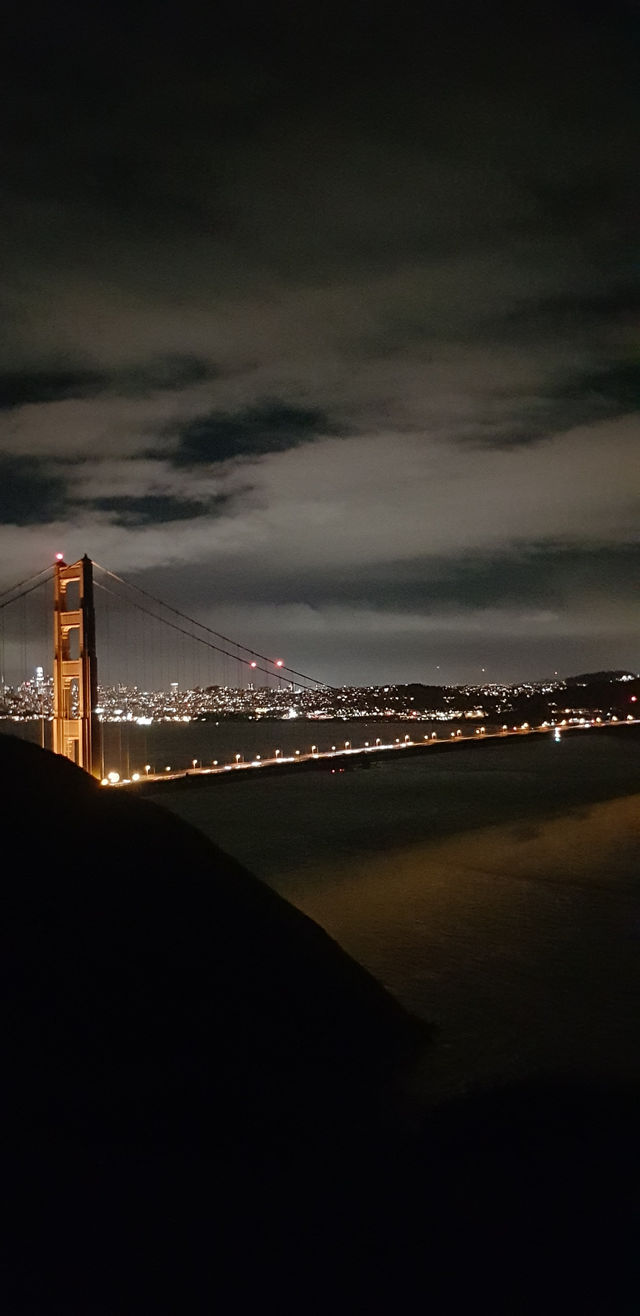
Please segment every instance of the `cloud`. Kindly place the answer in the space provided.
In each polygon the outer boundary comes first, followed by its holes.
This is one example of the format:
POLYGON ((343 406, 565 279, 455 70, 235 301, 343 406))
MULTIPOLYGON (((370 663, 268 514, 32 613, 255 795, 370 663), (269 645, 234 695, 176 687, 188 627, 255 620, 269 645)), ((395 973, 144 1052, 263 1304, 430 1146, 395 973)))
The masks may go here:
POLYGON ((25 370, 10 372, 0 375, 0 410, 10 410, 27 405, 40 404, 95 396, 107 388, 107 379, 105 375, 95 371, 85 370, 29 371, 25 370))
POLYGON ((134 363, 107 372, 80 368, 10 371, 0 375, 0 410, 12 410, 19 407, 98 397, 102 393, 111 393, 121 397, 144 398, 156 392, 177 390, 215 378, 218 372, 211 363, 192 355, 157 356, 144 362, 134 363))
POLYGON ((56 472, 52 473, 47 464, 25 457, 0 455, 0 525, 21 527, 47 524, 64 514, 68 507, 67 491, 64 479, 56 472))
MULTIPOLYGON (((147 494, 140 496, 125 495, 117 496, 102 496, 91 500, 90 506, 97 512, 113 514, 113 525, 137 527, 150 524, 165 525, 178 521, 191 520, 206 515, 211 515, 213 510, 213 500, 201 501, 191 500, 165 495, 147 494)), ((224 507, 225 500, 221 498, 217 501, 224 507)))
POLYGON ((174 461, 178 464, 191 465, 215 463, 242 456, 252 456, 284 450, 335 432, 335 427, 328 415, 317 409, 290 405, 280 400, 270 400, 236 413, 213 412, 189 422, 179 432, 179 444, 174 454, 174 461))
MULTIPOLYGON (((38 25, 17 11, 7 47, 5 90, 15 110, 15 130, 7 134, 0 233, 7 271, 2 290, 6 371, 0 379, 0 450, 8 476, 2 549, 9 579, 45 562, 59 544, 189 597, 195 611, 237 608, 244 635, 269 622, 260 600, 293 626, 287 607, 309 603, 325 617, 316 642, 358 648, 349 608, 379 619, 379 662, 391 662, 392 618, 415 616, 415 646, 426 614, 463 619, 457 642, 464 649, 470 611, 513 619, 565 612, 568 644, 576 602, 588 598, 595 618, 610 618, 609 599, 631 598, 630 578, 615 579, 614 559, 628 563, 637 522, 632 476, 637 440, 637 198, 632 162, 638 158, 637 81, 626 5, 538 7, 523 16, 503 5, 373 7, 366 17, 349 0, 339 7, 272 4, 132 18, 129 10, 43 12, 38 25)), ((406 661, 419 661, 406 633, 406 661)))

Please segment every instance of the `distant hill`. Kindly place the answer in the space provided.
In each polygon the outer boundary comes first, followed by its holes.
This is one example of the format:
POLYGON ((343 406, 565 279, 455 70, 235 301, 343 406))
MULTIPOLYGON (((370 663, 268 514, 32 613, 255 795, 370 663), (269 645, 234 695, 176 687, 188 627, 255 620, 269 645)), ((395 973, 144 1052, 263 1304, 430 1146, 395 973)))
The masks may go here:
POLYGON ((622 669, 623 670, 603 671, 587 673, 566 677, 565 682, 567 686, 580 684, 603 683, 636 679, 636 674, 622 669))

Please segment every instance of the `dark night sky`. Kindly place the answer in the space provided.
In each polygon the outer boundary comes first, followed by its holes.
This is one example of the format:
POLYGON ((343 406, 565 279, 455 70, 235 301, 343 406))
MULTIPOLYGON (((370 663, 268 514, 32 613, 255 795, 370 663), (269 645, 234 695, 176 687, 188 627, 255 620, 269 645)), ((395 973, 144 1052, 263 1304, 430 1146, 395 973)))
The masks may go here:
POLYGON ((637 666, 640 325, 638 207, 640 15, 634 4, 504 5, 302 4, 236 3, 199 12, 187 5, 15 6, 3 44, 3 349, 0 379, 0 538, 4 585, 38 569, 61 547, 69 561, 85 552, 215 626, 330 681, 437 680, 506 679, 611 666, 637 666))

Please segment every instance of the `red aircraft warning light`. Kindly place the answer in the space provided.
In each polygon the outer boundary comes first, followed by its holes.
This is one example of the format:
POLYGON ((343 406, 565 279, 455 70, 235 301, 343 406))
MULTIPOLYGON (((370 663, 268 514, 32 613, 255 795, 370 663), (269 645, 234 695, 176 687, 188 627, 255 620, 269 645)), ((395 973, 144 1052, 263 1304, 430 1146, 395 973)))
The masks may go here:
POLYGON ((281 669, 284 665, 284 661, 281 659, 279 659, 275 661, 275 665, 281 669))
POLYGON ((55 558, 56 562, 61 562, 65 559, 63 553, 56 553, 55 558))
POLYGON ((250 665, 251 668, 255 669, 257 666, 257 662, 254 660, 252 660, 249 665, 250 665))

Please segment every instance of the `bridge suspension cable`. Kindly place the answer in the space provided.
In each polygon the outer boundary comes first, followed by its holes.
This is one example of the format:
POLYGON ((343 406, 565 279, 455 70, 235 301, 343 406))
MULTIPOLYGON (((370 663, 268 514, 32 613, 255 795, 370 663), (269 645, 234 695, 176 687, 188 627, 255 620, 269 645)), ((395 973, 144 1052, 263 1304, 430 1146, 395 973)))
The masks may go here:
MULTIPOLYGON (((234 660, 248 664, 248 660, 240 658, 229 650, 215 644, 201 636, 194 634, 178 624, 166 618, 160 617, 142 604, 132 601, 131 605, 138 611, 160 622, 190 639, 196 641, 211 650, 234 660)), ((116 598, 120 598, 117 592, 100 582, 94 581, 96 588, 116 598)), ((273 675, 270 669, 255 664, 253 670, 260 671, 269 676, 273 675)), ((202 625, 195 621, 194 625, 202 625)))
POLYGON ((53 568, 50 566, 35 574, 17 583, 12 587, 4 591, 0 595, 0 609, 7 607, 25 597, 46 583, 46 580, 38 578, 53 574, 53 568), (30 586, 17 593, 22 585, 30 586), (6 597, 11 594, 13 597, 6 597))
MULTIPOLYGON (((94 561, 94 567, 121 585, 191 625, 196 627, 226 644, 235 646, 235 653, 186 630, 177 623, 156 614, 134 599, 129 601, 135 608, 158 621, 162 622, 178 632, 195 640, 211 649, 246 665, 255 671, 260 671, 271 678, 275 664, 279 676, 300 681, 308 682, 317 688, 331 688, 327 683, 290 667, 280 660, 273 660, 266 655, 213 629, 204 623, 197 620, 101 565, 94 561), (242 657, 238 650, 249 656, 242 657), (268 663, 266 668, 260 663, 268 663)), ((96 580, 97 587, 117 598, 122 596, 105 584, 96 580)))

